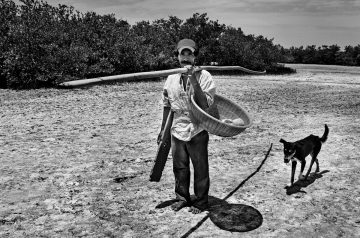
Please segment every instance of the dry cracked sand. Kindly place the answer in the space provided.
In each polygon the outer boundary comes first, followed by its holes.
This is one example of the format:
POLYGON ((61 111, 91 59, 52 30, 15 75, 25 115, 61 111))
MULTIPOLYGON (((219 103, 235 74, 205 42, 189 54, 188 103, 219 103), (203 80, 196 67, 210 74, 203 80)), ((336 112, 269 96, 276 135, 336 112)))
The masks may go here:
MULTIPOLYGON (((82 89, 44 89, 24 91, 0 90, 0 237, 327 237, 360 237, 360 188, 359 184, 360 104, 360 67, 301 65, 291 65, 299 71, 293 75, 235 76, 216 76, 217 92, 244 107, 253 117, 254 125, 232 139, 210 135, 209 152, 211 186, 210 191, 212 210, 196 215, 189 213, 186 208, 178 212, 172 211, 168 205, 174 197, 174 182, 171 157, 167 162, 161 181, 157 183, 149 182, 149 175, 157 148, 156 140, 161 120, 162 109, 159 105, 159 99, 164 81, 153 81, 96 86, 82 89), (291 189, 284 189, 290 180, 290 167, 283 164, 281 137, 292 142, 311 134, 322 136, 325 122, 330 128, 329 137, 318 157, 320 162, 320 174, 312 173, 308 181, 299 182, 291 189), (224 213, 228 206, 239 207, 249 207, 258 214, 259 224, 252 231, 232 232, 215 224, 213 218, 224 213), (266 158, 271 143, 272 149, 266 158)), ((234 225, 237 221, 227 220, 225 225, 234 225)), ((247 212, 240 209, 239 218, 247 212)))

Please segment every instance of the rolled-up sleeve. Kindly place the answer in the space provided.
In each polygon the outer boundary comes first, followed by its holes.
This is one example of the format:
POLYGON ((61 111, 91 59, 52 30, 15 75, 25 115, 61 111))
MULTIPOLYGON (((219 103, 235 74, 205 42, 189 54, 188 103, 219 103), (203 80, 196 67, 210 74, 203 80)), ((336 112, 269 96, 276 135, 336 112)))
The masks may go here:
POLYGON ((216 87, 212 76, 208 71, 204 70, 203 70, 201 75, 200 78, 200 85, 202 89, 206 96, 207 100, 208 106, 211 106, 214 102, 214 97, 216 93, 216 87))

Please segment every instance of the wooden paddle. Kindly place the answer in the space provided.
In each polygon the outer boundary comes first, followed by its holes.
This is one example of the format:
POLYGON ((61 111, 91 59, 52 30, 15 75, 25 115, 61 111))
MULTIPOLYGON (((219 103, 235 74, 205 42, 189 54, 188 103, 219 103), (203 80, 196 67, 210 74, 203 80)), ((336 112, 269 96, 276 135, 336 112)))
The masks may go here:
POLYGON ((149 180, 155 182, 159 182, 162 175, 163 170, 165 166, 171 146, 171 128, 173 120, 174 115, 174 111, 170 111, 168 116, 164 127, 162 136, 159 144, 158 147, 157 153, 154 162, 153 167, 151 171, 150 178, 149 180))
MULTIPOLYGON (((78 80, 65 82, 59 84, 59 87, 64 88, 75 88, 87 86, 104 83, 115 81, 119 82, 134 81, 147 78, 152 78, 171 75, 171 74, 184 73, 188 71, 186 68, 175 68, 177 69, 162 70, 158 71, 154 71, 135 73, 126 74, 95 78, 78 80)), ((253 74, 265 74, 267 71, 255 71, 239 66, 200 66, 201 69, 207 70, 211 71, 212 70, 222 71, 237 70, 253 74)))

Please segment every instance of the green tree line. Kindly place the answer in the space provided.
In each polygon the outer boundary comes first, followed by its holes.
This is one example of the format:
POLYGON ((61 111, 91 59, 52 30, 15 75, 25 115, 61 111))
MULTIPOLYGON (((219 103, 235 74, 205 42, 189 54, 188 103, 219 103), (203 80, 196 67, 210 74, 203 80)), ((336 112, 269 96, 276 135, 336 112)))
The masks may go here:
POLYGON ((192 38, 200 45, 200 54, 197 60, 197 65, 208 65, 215 61, 220 65, 238 65, 255 70, 265 70, 272 72, 286 69, 279 66, 276 62, 284 62, 284 50, 281 46, 273 44, 272 39, 268 39, 262 36, 245 35, 241 29, 225 25, 209 19, 206 13, 201 14, 196 13, 186 20, 182 20, 175 16, 171 16, 167 19, 160 19, 152 22, 144 21, 131 25, 125 20, 118 19, 113 15, 100 15, 93 12, 81 13, 70 6, 64 5, 53 6, 44 1, 38 0, 21 0, 18 5, 11 0, 0 0, 0 87, 4 88, 21 89, 36 88, 46 86, 55 86, 61 82, 95 77, 173 68, 178 66, 177 61, 173 53, 176 42, 182 38, 192 38))
POLYGON ((331 46, 323 45, 318 47, 315 45, 304 47, 292 47, 288 49, 281 48, 281 52, 285 59, 284 63, 292 63, 315 64, 342 65, 351 66, 360 66, 360 44, 354 47, 352 46, 345 46, 344 50, 341 50, 341 47, 337 45, 329 45, 331 46))

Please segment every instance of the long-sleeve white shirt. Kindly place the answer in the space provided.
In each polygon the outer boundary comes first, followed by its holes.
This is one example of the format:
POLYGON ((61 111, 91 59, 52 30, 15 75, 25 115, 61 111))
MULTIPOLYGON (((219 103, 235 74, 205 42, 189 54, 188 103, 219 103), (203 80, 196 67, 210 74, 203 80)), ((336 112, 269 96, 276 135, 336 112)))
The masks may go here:
MULTIPOLYGON (((194 90, 191 84, 189 78, 187 81, 186 90, 184 90, 183 83, 181 78, 181 74, 174 74, 168 76, 164 86, 162 98, 163 106, 166 107, 171 107, 171 110, 175 112, 174 114, 174 118, 171 130, 172 135, 178 139, 184 141, 190 141, 192 137, 204 130, 204 129, 199 126, 194 119, 191 113, 190 100, 190 95, 194 95, 194 90)), ((214 81, 210 73, 206 70, 202 70, 202 71, 196 74, 199 84, 206 96, 207 100, 208 106, 212 105, 214 100, 214 96, 216 92, 216 89, 214 81)))

